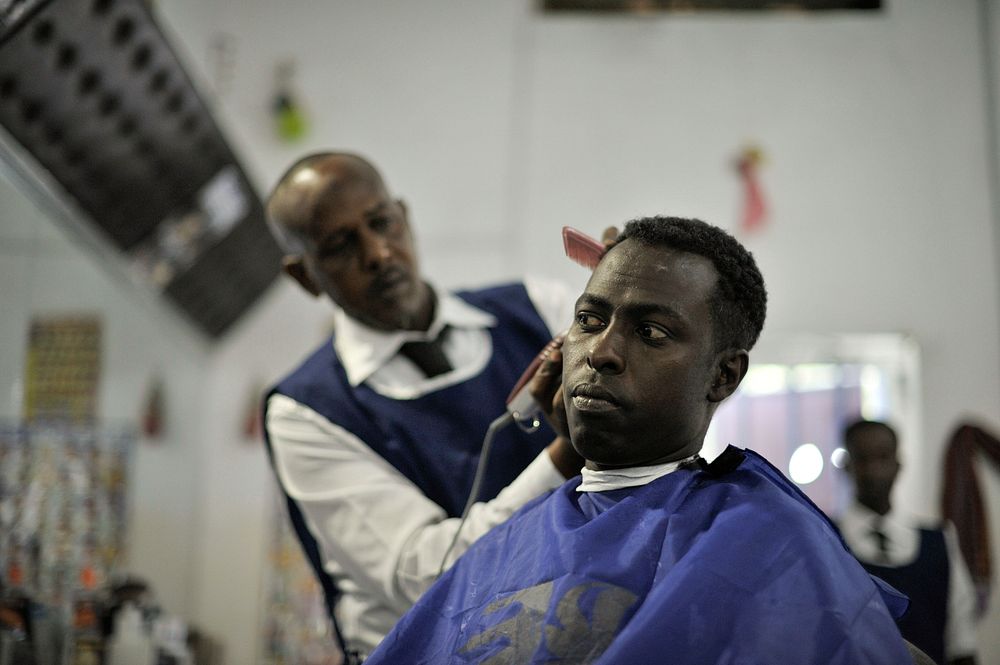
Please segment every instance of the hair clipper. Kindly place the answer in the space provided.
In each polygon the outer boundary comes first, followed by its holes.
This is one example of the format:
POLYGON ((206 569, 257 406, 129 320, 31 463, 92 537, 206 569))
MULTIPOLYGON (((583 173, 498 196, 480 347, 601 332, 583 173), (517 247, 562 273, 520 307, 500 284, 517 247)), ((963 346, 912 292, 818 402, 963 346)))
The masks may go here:
MULTIPOLYGON (((565 330, 551 340, 532 361, 517 382, 507 399, 506 408, 520 427, 526 431, 533 431, 539 427, 542 408, 531 395, 529 385, 531 380, 541 364, 553 350, 561 346, 566 334, 565 330)), ((572 227, 563 226, 562 234, 565 253, 573 261, 592 270, 597 266, 607 249, 603 243, 572 227)))

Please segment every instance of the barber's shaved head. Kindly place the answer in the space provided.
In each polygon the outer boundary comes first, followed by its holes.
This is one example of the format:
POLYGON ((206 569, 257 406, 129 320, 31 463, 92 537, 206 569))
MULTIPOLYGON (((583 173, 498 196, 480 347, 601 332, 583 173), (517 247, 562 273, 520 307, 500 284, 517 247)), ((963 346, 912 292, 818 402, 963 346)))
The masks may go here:
POLYGON ((353 185, 365 184, 388 197, 388 192, 382 176, 372 164, 361 156, 352 153, 327 151, 310 154, 300 159, 285 171, 272 191, 266 206, 267 219, 272 232, 286 254, 301 255, 304 251, 301 235, 324 211, 323 201, 338 191, 353 185))
POLYGON ((406 208, 402 201, 392 198, 378 170, 364 158, 352 153, 324 152, 309 155, 295 162, 280 179, 268 200, 266 209, 269 226, 285 253, 283 269, 312 295, 326 294, 352 317, 376 329, 427 329, 433 313, 433 294, 421 278, 406 208))

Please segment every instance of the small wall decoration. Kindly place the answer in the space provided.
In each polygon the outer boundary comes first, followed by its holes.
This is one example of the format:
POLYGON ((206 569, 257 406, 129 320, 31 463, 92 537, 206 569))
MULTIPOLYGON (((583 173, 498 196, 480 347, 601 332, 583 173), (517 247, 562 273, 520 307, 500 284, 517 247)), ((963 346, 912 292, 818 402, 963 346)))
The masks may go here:
POLYGON ((58 316, 33 319, 30 327, 25 374, 25 397, 23 407, 23 418, 26 423, 53 422, 80 424, 94 423, 96 417, 98 386, 101 357, 101 323, 95 316, 58 316))
POLYGON ((263 425, 262 421, 263 415, 262 403, 264 391, 262 383, 258 382, 252 385, 249 391, 242 418, 242 434, 244 439, 249 443, 256 445, 261 441, 263 434, 263 425))
POLYGON ((743 186, 743 198, 740 225, 741 230, 748 232, 757 231, 765 225, 768 214, 767 204, 759 178, 759 168, 764 159, 762 150, 757 146, 748 146, 739 154, 735 165, 743 186))
POLYGON ((299 96, 295 93, 293 81, 295 73, 296 63, 291 59, 287 59, 278 63, 276 71, 276 91, 272 107, 277 135, 286 142, 294 142, 302 138, 308 130, 307 118, 299 101, 299 96))
POLYGON ((147 393, 142 416, 142 432, 147 438, 156 439, 163 435, 165 402, 163 381, 161 377, 155 376, 152 380, 147 393))

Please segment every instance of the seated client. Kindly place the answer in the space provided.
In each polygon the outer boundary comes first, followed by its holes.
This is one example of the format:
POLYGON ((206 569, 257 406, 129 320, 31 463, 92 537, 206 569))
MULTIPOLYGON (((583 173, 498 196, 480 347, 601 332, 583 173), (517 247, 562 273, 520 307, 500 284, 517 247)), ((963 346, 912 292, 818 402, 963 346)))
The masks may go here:
POLYGON ((576 305, 575 320, 562 347, 562 384, 567 423, 573 446, 587 460, 582 476, 528 505, 483 537, 410 610, 370 657, 368 663, 578 663, 702 665, 716 663, 804 665, 863 663, 893 665, 912 661, 892 617, 905 609, 906 598, 867 574, 851 555, 826 517, 774 467, 752 451, 730 447, 709 465, 698 456, 716 407, 736 390, 747 370, 749 354, 764 324, 766 300, 764 281, 750 253, 726 232, 697 220, 647 217, 630 223, 597 267, 576 305))

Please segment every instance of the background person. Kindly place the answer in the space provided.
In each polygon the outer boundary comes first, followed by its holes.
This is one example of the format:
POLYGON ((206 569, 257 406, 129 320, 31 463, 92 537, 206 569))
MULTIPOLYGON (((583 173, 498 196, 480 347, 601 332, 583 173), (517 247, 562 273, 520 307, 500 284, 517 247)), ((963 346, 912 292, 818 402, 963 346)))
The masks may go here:
POLYGON ((975 599, 971 580, 951 527, 921 525, 903 511, 895 510, 891 503, 891 492, 900 469, 897 436, 894 429, 884 422, 858 420, 845 427, 844 442, 850 458, 846 466, 855 486, 855 500, 839 520, 842 535, 864 568, 909 596, 911 605, 899 625, 905 638, 919 647, 938 664, 969 665, 975 664, 975 599))

